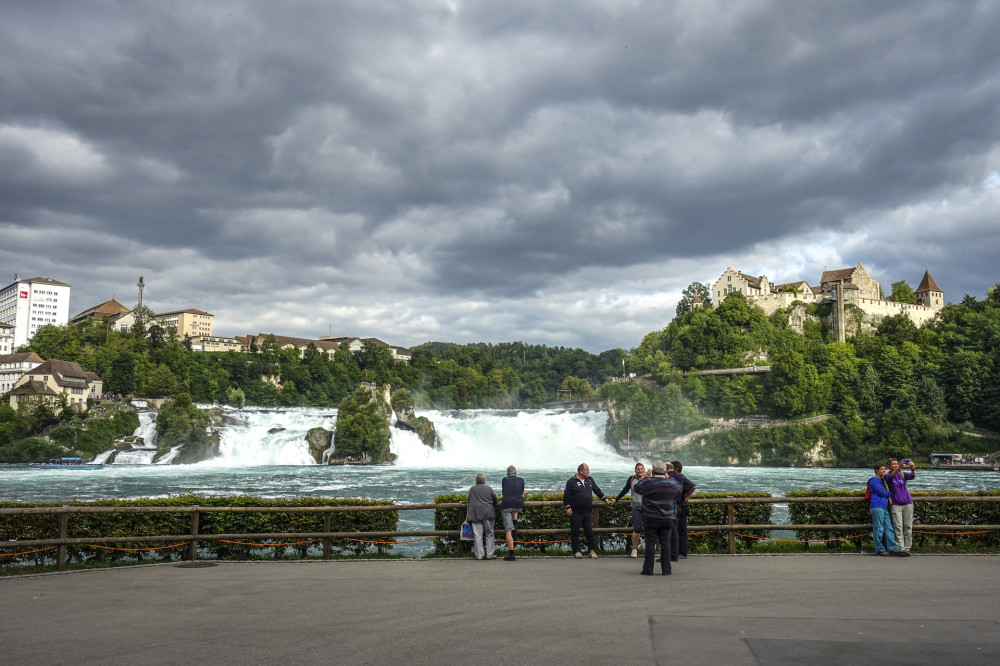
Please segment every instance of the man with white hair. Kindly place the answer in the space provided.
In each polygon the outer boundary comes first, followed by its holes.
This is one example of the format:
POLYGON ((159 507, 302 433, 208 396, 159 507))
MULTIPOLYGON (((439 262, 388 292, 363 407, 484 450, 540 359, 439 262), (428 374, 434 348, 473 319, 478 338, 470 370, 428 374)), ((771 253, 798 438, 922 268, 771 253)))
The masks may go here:
POLYGON ((673 469, 672 464, 657 460, 652 466, 653 476, 634 483, 633 490, 642 495, 642 508, 645 538, 645 550, 641 575, 653 575, 656 544, 660 543, 661 553, 661 574, 671 575, 671 535, 676 522, 676 504, 682 497, 683 486, 666 474, 673 469))

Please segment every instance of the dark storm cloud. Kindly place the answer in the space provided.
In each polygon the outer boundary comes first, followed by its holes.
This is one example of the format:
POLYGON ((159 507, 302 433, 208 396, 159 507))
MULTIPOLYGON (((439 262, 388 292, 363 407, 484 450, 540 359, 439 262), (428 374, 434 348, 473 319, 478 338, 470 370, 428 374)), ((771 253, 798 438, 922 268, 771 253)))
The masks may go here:
POLYGON ((524 340, 601 349, 636 345, 644 333, 669 322, 678 294, 691 280, 712 281, 728 265, 778 279, 816 279, 824 266, 867 263, 886 286, 898 278, 917 283, 925 265, 954 300, 994 284, 1000 158, 1000 39, 1000 8, 995 3, 893 2, 412 2, 195 3, 11 2, 3 8, 0 33, 0 272, 47 275, 72 283, 74 312, 132 289, 138 273, 147 275, 147 296, 158 310, 197 307, 216 313, 218 332, 231 335, 263 330, 311 336, 337 329, 413 345, 426 340, 524 340))

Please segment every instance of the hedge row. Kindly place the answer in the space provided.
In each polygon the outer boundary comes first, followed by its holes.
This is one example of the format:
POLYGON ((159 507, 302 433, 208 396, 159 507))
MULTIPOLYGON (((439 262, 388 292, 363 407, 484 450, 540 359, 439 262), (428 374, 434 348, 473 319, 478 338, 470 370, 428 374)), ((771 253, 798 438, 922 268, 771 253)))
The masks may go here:
MULTIPOLYGON (((599 514, 595 527, 609 527, 620 528, 621 532, 597 534, 601 549, 624 549, 631 544, 631 525, 630 498, 626 496, 612 507, 595 501, 599 514)), ((523 529, 568 529, 569 522, 563 506, 545 506, 541 507, 528 507, 519 514, 519 526, 523 529)), ((726 504, 691 504, 688 525, 727 525, 726 504)), ((772 504, 736 504, 735 519, 737 524, 766 524, 771 522, 772 504)), ((712 552, 728 552, 728 533, 714 531, 690 536, 690 546, 692 550, 703 544, 712 552)), ((465 516, 465 508, 443 508, 435 510, 435 530, 458 530, 460 526, 460 515, 465 516)), ((518 549, 545 551, 554 542, 568 541, 568 537, 557 535, 526 536, 522 538, 515 535, 518 549), (523 542, 538 541, 537 545, 523 542)), ((697 498, 701 499, 731 497, 736 498, 771 497, 769 493, 698 493, 697 498)), ((435 553, 444 555, 454 553, 456 538, 442 537, 436 540, 435 553)), ((526 501, 562 501, 562 493, 536 493, 525 497, 526 501)), ((450 494, 435 496, 434 503, 467 502, 467 494, 450 494)), ((495 530, 500 541, 503 531, 499 505, 495 510, 495 530)), ((755 539, 737 537, 746 549, 752 549, 755 539)))
MULTIPOLYGON (((917 548, 943 546, 955 548, 1000 547, 1000 534, 993 532, 966 535, 926 533, 919 532, 919 524, 955 525, 957 532, 976 531, 965 529, 977 525, 1000 524, 1000 502, 971 502, 923 503, 915 500, 913 545, 917 548)), ((868 504, 862 501, 847 503, 789 503, 790 520, 794 524, 870 524, 871 516, 868 504)), ((829 549, 871 549, 873 545, 871 533, 859 538, 846 539, 844 531, 796 530, 797 539, 834 539, 826 544, 829 549)), ((864 491, 842 490, 789 491, 786 497, 863 497, 864 491)), ((938 496, 999 496, 1000 490, 979 490, 968 493, 953 491, 910 491, 914 498, 938 496)))
MULTIPOLYGON (((178 535, 178 541, 188 541, 190 529, 190 513, 85 513, 68 515, 68 538, 178 535)), ((202 506, 211 507, 301 507, 393 505, 389 500, 312 498, 266 499, 254 496, 214 497, 184 495, 165 498, 54 503, 0 503, 2 508, 57 507, 65 506, 82 507, 202 506)), ((199 534, 235 534, 309 532, 323 532, 323 513, 225 513, 207 512, 199 514, 199 534)), ((101 561, 153 558, 159 560, 176 559, 187 555, 184 548, 152 550, 165 544, 136 540, 105 545, 128 550, 110 550, 85 546, 67 546, 68 560, 82 562, 94 559, 101 561)), ((269 556, 276 558, 295 553, 300 557, 321 546, 319 542, 286 546, 272 544, 288 542, 262 539, 259 545, 250 546, 208 541, 199 543, 200 552, 222 559, 248 559, 269 556)), ((59 518, 53 514, 0 515, 0 540, 56 539, 59 535, 59 518)), ((397 531, 398 511, 331 512, 331 532, 365 531, 397 531)), ((381 553, 393 546, 332 539, 334 551, 361 554, 373 546, 381 553)), ((40 564, 54 557, 55 550, 0 558, 0 565, 33 562, 40 564)), ((3 549, 0 554, 8 554, 32 549, 3 549)))

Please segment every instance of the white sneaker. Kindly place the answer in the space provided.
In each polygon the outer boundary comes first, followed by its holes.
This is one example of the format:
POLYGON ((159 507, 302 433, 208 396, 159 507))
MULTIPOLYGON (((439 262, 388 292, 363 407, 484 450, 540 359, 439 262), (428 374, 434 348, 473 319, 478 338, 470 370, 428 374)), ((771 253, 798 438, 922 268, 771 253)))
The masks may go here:
POLYGON ((593 559, 598 559, 598 556, 596 552, 592 551, 590 553, 590 558, 593 559))
POLYGON ((633 548, 631 551, 630 556, 632 558, 637 558, 637 549, 633 548))

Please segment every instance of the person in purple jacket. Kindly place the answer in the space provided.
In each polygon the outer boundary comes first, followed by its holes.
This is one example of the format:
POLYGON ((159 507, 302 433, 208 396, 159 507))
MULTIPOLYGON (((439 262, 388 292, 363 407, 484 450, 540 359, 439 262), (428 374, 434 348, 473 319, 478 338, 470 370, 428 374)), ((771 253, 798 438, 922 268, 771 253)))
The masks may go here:
POLYGON ((873 466, 876 476, 870 478, 868 484, 871 496, 869 502, 870 511, 873 527, 873 537, 875 549, 875 555, 884 556, 887 551, 890 556, 907 557, 908 553, 903 552, 896 543, 889 514, 889 508, 891 500, 888 484, 885 479, 886 473, 886 466, 881 463, 877 463, 873 466))
POLYGON ((903 472, 899 463, 896 459, 890 459, 889 464, 889 471, 886 476, 892 501, 890 510, 893 529, 896 542, 904 552, 910 553, 912 542, 913 512, 913 501, 907 487, 907 481, 915 478, 915 464, 910 460, 904 460, 910 467, 910 472, 903 472))

